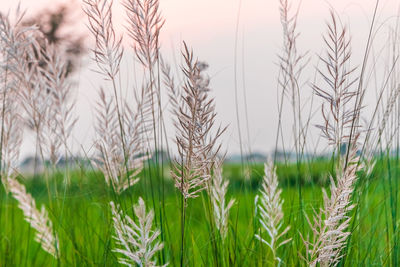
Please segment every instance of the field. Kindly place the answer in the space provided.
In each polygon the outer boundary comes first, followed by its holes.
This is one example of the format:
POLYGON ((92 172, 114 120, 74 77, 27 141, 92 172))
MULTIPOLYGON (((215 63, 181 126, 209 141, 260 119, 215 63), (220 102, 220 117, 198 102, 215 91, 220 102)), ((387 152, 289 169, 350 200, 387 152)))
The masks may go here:
MULTIPOLYGON (((109 203, 115 197, 112 191, 108 190, 101 173, 88 170, 73 172, 70 186, 65 190, 61 173, 56 174, 51 180, 51 196, 49 200, 46 184, 42 176, 26 180, 27 189, 37 201, 38 206, 43 204, 47 207, 60 241, 60 251, 64 257, 57 260, 42 250, 39 244, 34 241, 34 232, 25 221, 16 201, 6 197, 3 190, 0 216, 2 240, 0 244, 3 266, 118 266, 118 258, 112 251, 115 246, 109 203)), ((254 215, 255 210, 254 199, 262 179, 263 165, 252 165, 251 180, 244 180, 240 175, 241 165, 226 164, 223 171, 230 181, 228 198, 233 197, 237 201, 230 213, 229 234, 223 246, 215 233, 210 232, 207 215, 209 207, 209 200, 205 194, 191 202, 188 207, 187 237, 191 244, 187 248, 187 266, 208 266, 212 265, 233 266, 265 266, 272 265, 270 250, 253 236, 259 227, 254 215)), ((399 188, 398 184, 393 184, 385 170, 387 159, 381 159, 371 177, 362 177, 356 186, 354 200, 358 205, 350 216, 358 219, 351 222, 352 234, 346 245, 347 256, 340 262, 340 266, 377 266, 390 265, 391 253, 395 253, 395 235, 398 218, 397 196, 399 188)), ((165 181, 162 185, 159 179, 142 179, 133 189, 119 197, 121 205, 128 215, 133 215, 130 203, 136 203, 138 196, 142 196, 147 204, 156 211, 155 221, 164 228, 163 239, 166 245, 162 253, 156 256, 163 262, 168 262, 172 265, 179 265, 179 258, 176 253, 180 248, 180 198, 168 173, 169 166, 165 166, 165 181), (162 188, 163 196, 151 188, 162 188), (161 221, 159 212, 163 213, 161 221)), ((307 233, 310 229, 299 209, 299 197, 297 187, 293 184, 296 165, 278 166, 279 181, 283 188, 282 196, 284 200, 285 224, 291 224, 291 229, 288 235, 294 237, 289 246, 279 250, 281 256, 290 267, 304 264, 298 253, 304 253, 304 246, 298 232, 307 233)), ((303 184, 301 188, 303 211, 310 215, 322 204, 321 184, 328 183, 323 178, 323 174, 329 171, 331 163, 324 161, 309 165, 308 174, 315 178, 310 181, 303 175, 297 177, 303 184)), ((392 175, 396 174, 400 169, 392 169, 392 175)), ((398 160, 393 160, 389 163, 395 166, 398 160)))
POLYGON ((168 18, 163 18, 158 0, 125 0, 118 4, 125 12, 125 36, 116 31, 113 2, 105 0, 82 0, 82 6, 93 43, 90 49, 95 74, 101 82, 93 106, 92 135, 89 149, 73 133, 79 117, 75 112, 77 103, 73 96, 74 77, 81 75, 72 57, 80 57, 80 40, 73 50, 53 35, 58 29, 48 30, 24 19, 24 12, 0 14, 0 250, 0 266, 257 266, 400 266, 399 233, 400 119, 399 17, 378 24, 380 1, 376 0, 363 48, 355 47, 356 52, 363 51, 360 59, 352 55, 352 37, 348 25, 332 7, 326 21, 319 54, 303 50, 297 45, 300 35, 297 22, 299 13, 288 0, 278 0, 283 41, 278 57, 276 130, 273 152, 257 161, 259 155, 251 153, 247 109, 245 129, 240 127, 240 100, 237 83, 237 61, 235 53, 234 103, 240 159, 229 161, 225 150, 229 125, 220 121, 216 106, 223 105, 214 98, 208 63, 197 59, 196 52, 186 41, 182 42, 176 67, 164 56, 159 37, 168 18), (31 172, 24 172, 20 154, 27 143, 33 144, 34 161, 31 172), (123 58, 133 56, 135 70, 122 70, 126 65, 123 58), (140 76, 133 85, 125 85, 125 75, 140 76), (383 48, 375 42, 383 33, 386 41, 383 48))

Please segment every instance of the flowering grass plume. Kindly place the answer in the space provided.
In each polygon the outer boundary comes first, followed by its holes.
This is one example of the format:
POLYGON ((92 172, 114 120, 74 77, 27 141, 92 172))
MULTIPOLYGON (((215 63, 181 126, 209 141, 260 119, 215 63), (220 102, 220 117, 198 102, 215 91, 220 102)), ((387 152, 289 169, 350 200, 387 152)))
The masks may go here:
POLYGON ((122 37, 117 37, 113 25, 113 15, 112 11, 113 1, 99 0, 84 0, 84 11, 87 15, 89 20, 89 29, 95 38, 96 44, 95 48, 92 50, 94 54, 94 60, 98 66, 101 74, 105 75, 106 79, 110 80, 114 82, 120 70, 120 65, 124 50, 121 44, 122 40, 122 37))
POLYGON ((62 54, 56 46, 48 44, 46 41, 44 47, 44 59, 45 67, 42 72, 44 76, 47 86, 46 90, 50 97, 49 103, 49 111, 48 118, 46 121, 48 141, 48 152, 51 162, 55 165, 60 159, 62 154, 61 147, 64 148, 64 154, 66 155, 68 151, 68 145, 67 143, 72 134, 73 128, 77 121, 77 118, 73 112, 75 104, 74 99, 71 98, 72 88, 70 83, 67 78, 68 62, 65 55, 62 54))
POLYGON ((116 234, 114 237, 116 240, 119 248, 114 250, 116 252, 121 254, 119 261, 121 264, 129 266, 140 266, 149 267, 156 266, 156 261, 153 259, 155 254, 163 248, 163 244, 156 240, 160 234, 160 230, 152 230, 154 215, 153 211, 146 213, 146 208, 145 203, 142 198, 139 197, 138 204, 134 206, 134 211, 137 218, 137 223, 121 211, 119 205, 116 206, 112 201, 110 203, 114 225, 114 227, 116 234))
POLYGON ((124 0, 123 4, 126 10, 128 26, 127 27, 128 32, 133 41, 133 47, 137 58, 145 68, 152 69, 159 58, 159 35, 165 21, 162 17, 159 8, 159 0, 124 0))
POLYGON ((312 230, 312 239, 303 239, 306 249, 306 255, 305 259, 310 266, 335 266, 344 255, 342 251, 351 232, 349 231, 350 213, 354 206, 351 199, 354 189, 354 184, 357 178, 356 172, 364 167, 359 164, 359 159, 357 155, 358 141, 360 134, 359 124, 361 107, 360 90, 352 90, 352 86, 357 80, 350 78, 355 69, 348 66, 351 56, 350 39, 344 26, 340 27, 335 13, 331 10, 331 21, 327 23, 327 33, 324 39, 326 46, 326 57, 320 57, 326 68, 326 73, 321 69, 317 70, 326 83, 325 87, 314 85, 314 91, 328 106, 322 105, 322 112, 325 124, 319 126, 323 136, 334 149, 336 158, 335 175, 330 177, 330 196, 323 188, 323 206, 319 212, 314 211, 314 215, 312 221, 306 216, 308 222, 312 230))
POLYGON ((5 60, 1 62, 0 81, 0 116, 1 120, 0 137, 0 156, 1 180, 7 192, 8 190, 8 178, 14 176, 19 164, 19 157, 23 134, 23 128, 22 130, 23 123, 22 119, 18 111, 20 106, 18 102, 14 100, 18 98, 18 90, 16 89, 17 79, 15 79, 9 69, 9 60, 5 60))
POLYGON ((222 167, 223 161, 221 160, 215 164, 211 188, 211 198, 213 206, 214 217, 216 226, 223 240, 226 238, 228 230, 229 214, 230 209, 235 204, 235 199, 230 199, 228 203, 226 203, 226 196, 228 188, 229 181, 223 179, 222 167))
POLYGON ((84 0, 85 5, 84 9, 89 19, 89 28, 96 40, 96 45, 93 50, 94 54, 94 60, 97 64, 99 68, 99 73, 103 75, 105 79, 110 82, 111 88, 110 95, 103 87, 99 91, 100 99, 97 104, 96 113, 96 123, 95 127, 97 138, 95 145, 98 155, 96 155, 97 162, 96 164, 104 174, 106 182, 118 193, 120 193, 136 183, 138 180, 137 176, 143 168, 143 161, 148 158, 144 153, 142 137, 148 129, 143 125, 147 118, 142 118, 143 110, 148 110, 149 101, 147 97, 138 97, 137 110, 130 107, 128 103, 121 98, 120 89, 118 86, 117 77, 120 71, 120 64, 123 56, 122 37, 117 37, 114 31, 112 9, 113 1, 95 0, 84 0))
POLYGON ((278 188, 278 178, 276 172, 276 168, 271 161, 270 163, 265 163, 264 168, 265 174, 262 181, 262 187, 260 191, 260 195, 256 196, 255 202, 257 206, 257 212, 259 212, 259 222, 261 226, 258 230, 255 237, 270 248, 273 254, 274 260, 280 264, 282 260, 278 256, 277 252, 278 248, 292 240, 291 238, 287 239, 283 239, 283 236, 289 231, 290 227, 282 228, 284 214, 282 209, 283 201, 281 198, 281 194, 282 190, 278 188), (266 237, 264 237, 264 232, 266 232, 266 237))
POLYGON ((323 189, 324 203, 323 207, 319 213, 314 212, 314 217, 312 222, 307 216, 307 219, 312 229, 313 240, 304 240, 306 246, 307 256, 306 260, 310 266, 317 266, 318 263, 322 266, 334 266, 344 256, 341 252, 346 243, 348 237, 351 233, 348 229, 351 218, 349 214, 355 205, 351 203, 351 198, 354 188, 354 183, 357 178, 356 172, 363 167, 358 165, 358 158, 356 154, 356 149, 353 148, 350 155, 351 159, 344 171, 338 169, 337 183, 331 176, 331 182, 330 195, 323 189))
MULTIPOLYGON (((205 65, 193 59, 193 55, 184 42, 184 50, 183 55, 186 65, 183 70, 186 80, 181 92, 179 94, 180 101, 173 100, 172 102, 174 107, 173 112, 175 116, 175 120, 174 124, 177 132, 176 140, 179 156, 174 162, 174 166, 172 174, 175 181, 175 185, 181 192, 185 200, 189 198, 196 198, 200 192, 206 188, 207 184, 211 177, 210 171, 214 163, 215 159, 220 147, 217 143, 218 139, 225 130, 225 129, 218 128, 215 133, 211 132, 214 124, 216 115, 215 108, 214 99, 209 97, 208 79, 205 79, 201 71, 205 69, 205 65)), ((171 92, 171 98, 175 97, 178 91, 171 92)))
POLYGON ((59 258, 59 240, 53 229, 51 220, 49 219, 48 214, 44 206, 42 206, 40 212, 36 207, 35 201, 30 194, 26 192, 25 186, 21 185, 15 178, 9 178, 8 181, 9 189, 15 199, 18 201, 20 209, 23 211, 26 221, 30 223, 31 227, 37 231, 35 238, 36 241, 41 244, 42 248, 47 252, 56 258, 59 258))
POLYGON ((11 23, 8 16, 0 15, 0 34, 2 45, 8 48, 3 50, 5 52, 2 56, 6 63, 5 67, 8 79, 13 79, 15 82, 12 87, 17 94, 14 99, 21 106, 20 114, 29 128, 35 132, 37 151, 42 157, 45 140, 44 130, 48 112, 49 102, 49 94, 47 93, 43 70, 38 62, 41 57, 41 49, 37 39, 42 37, 36 27, 32 26, 22 26, 21 24, 24 14, 17 11, 15 22, 11 23))
POLYGON ((118 118, 116 114, 116 105, 112 98, 107 98, 103 89, 100 92, 100 103, 98 101, 96 130, 98 137, 96 144, 96 149, 100 152, 96 158, 99 163, 97 165, 104 174, 106 182, 118 193, 120 193, 139 181, 137 175, 143 170, 143 161, 148 158, 141 153, 143 152, 141 135, 142 131, 140 120, 137 113, 133 112, 126 103, 124 106, 125 110, 123 114, 123 119, 125 131, 125 135, 122 135, 118 126, 118 118))
POLYGON ((304 116, 302 111, 304 108, 302 88, 302 74, 309 61, 307 54, 307 52, 303 53, 298 51, 298 37, 301 35, 297 28, 298 10, 292 10, 293 4, 294 1, 286 0, 279 0, 279 7, 280 17, 283 33, 283 43, 282 50, 279 54, 279 59, 278 63, 279 67, 278 86, 280 93, 280 99, 278 104, 279 112, 279 122, 278 131, 282 131, 282 115, 285 96, 290 103, 293 118, 292 131, 297 160, 301 159, 302 155, 301 151, 303 151, 306 143, 306 136, 308 124, 304 119, 304 116))
POLYGON ((324 124, 317 126, 321 131, 324 138, 332 145, 336 151, 337 155, 341 155, 341 145, 350 141, 350 134, 354 117, 360 111, 353 108, 355 99, 357 98, 358 92, 352 88, 357 79, 353 78, 352 75, 356 69, 349 66, 352 53, 351 48, 351 40, 348 34, 347 28, 344 26, 341 27, 333 11, 331 11, 331 20, 327 25, 327 33, 323 38, 327 48, 326 55, 319 57, 323 64, 317 71, 325 83, 324 86, 313 84, 314 93, 321 98, 324 102, 321 107, 324 124))

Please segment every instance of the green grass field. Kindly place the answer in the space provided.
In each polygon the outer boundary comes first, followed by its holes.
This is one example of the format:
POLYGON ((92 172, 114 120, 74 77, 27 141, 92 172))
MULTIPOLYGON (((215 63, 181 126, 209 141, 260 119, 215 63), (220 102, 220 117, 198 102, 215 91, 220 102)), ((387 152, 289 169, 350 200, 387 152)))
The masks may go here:
MULTIPOLYGON (((174 188, 167 165, 164 169, 164 179, 149 175, 155 168, 146 168, 139 183, 119 196, 110 191, 100 173, 92 171, 77 171, 72 174, 71 184, 65 188, 63 182, 63 176, 60 172, 50 178, 47 185, 43 177, 30 178, 25 181, 28 190, 37 201, 37 206, 44 204, 48 210, 55 230, 59 234, 61 256, 58 261, 41 249, 39 243, 34 241, 34 231, 24 219, 16 201, 1 189, 0 218, 0 256, 0 266, 118 266, 117 255, 111 251, 115 248, 114 233, 110 211, 109 202, 117 199, 126 213, 132 216, 132 205, 137 202, 139 196, 144 198, 149 208, 154 209, 156 226, 162 229, 162 238, 166 247, 157 255, 159 264, 169 262, 171 266, 179 265, 180 237, 180 193, 174 188)), ((223 244, 209 222, 209 200, 206 193, 194 200, 189 201, 186 229, 186 266, 267 266, 272 263, 269 249, 253 236, 259 227, 254 215, 255 211, 254 198, 258 191, 258 185, 261 180, 263 165, 254 165, 251 169, 251 180, 245 180, 240 177, 241 165, 228 164, 224 166, 224 176, 230 180, 229 195, 237 200, 230 213, 229 235, 223 244)), ((368 178, 360 175, 354 196, 357 207, 352 211, 351 234, 346 249, 346 256, 339 265, 348 266, 377 266, 390 265, 393 253, 397 253, 398 209, 397 205, 399 188, 396 175, 400 168, 392 168, 391 176, 383 171, 388 169, 387 164, 395 166, 396 161, 378 162, 372 175, 368 178)), ((304 247, 300 234, 306 236, 310 229, 303 213, 310 215, 322 202, 321 184, 326 187, 328 180, 324 177, 329 171, 330 163, 322 161, 314 164, 301 166, 304 170, 296 177, 296 165, 287 166, 279 165, 277 170, 283 190, 285 224, 290 224, 291 228, 287 236, 293 237, 293 242, 278 251, 283 261, 287 266, 304 265, 299 254, 304 253, 304 247), (296 179, 301 182, 301 200, 299 196, 299 188, 296 184, 296 179)))

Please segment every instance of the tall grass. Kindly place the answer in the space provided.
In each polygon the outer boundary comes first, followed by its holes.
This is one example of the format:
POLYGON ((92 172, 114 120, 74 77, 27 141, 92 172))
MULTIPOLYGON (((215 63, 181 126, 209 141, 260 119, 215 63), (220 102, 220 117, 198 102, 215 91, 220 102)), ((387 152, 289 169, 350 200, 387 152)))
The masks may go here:
POLYGON ((180 73, 173 72, 168 61, 162 57, 160 39, 164 22, 158 0, 126 0, 121 4, 126 13, 126 35, 116 33, 113 15, 113 1, 99 0, 84 0, 83 7, 88 19, 88 27, 94 40, 92 59, 97 65, 96 72, 103 78, 95 108, 93 151, 78 168, 58 169, 60 158, 73 162, 70 144, 77 117, 74 113, 75 99, 71 97, 73 87, 67 75, 67 61, 61 47, 47 44, 35 26, 21 26, 23 13, 18 12, 13 21, 7 15, 0 15, 0 103, 1 109, 0 162, 2 187, 0 191, 0 265, 9 266, 167 266, 356 266, 375 265, 398 266, 398 243, 399 105, 397 26, 394 31, 388 70, 382 78, 371 56, 374 38, 379 30, 375 24, 379 0, 374 11, 362 62, 355 65, 351 50, 351 34, 348 26, 343 25, 338 14, 332 10, 322 38, 324 51, 319 57, 314 81, 306 77, 309 60, 313 60, 312 53, 301 52, 298 46, 299 33, 297 21, 302 17, 292 1, 279 0, 283 38, 282 49, 279 55, 277 148, 284 148, 284 161, 279 163, 277 152, 267 164, 252 165, 246 180, 243 174, 244 161, 237 165, 224 163, 225 152, 221 149, 227 127, 218 125, 217 102, 212 96, 210 78, 206 73, 208 64, 196 58, 192 49, 184 42, 182 47, 180 73), (41 170, 36 167, 33 179, 19 173, 18 164, 23 135, 32 132, 39 161, 50 161, 41 170), (127 56, 125 43, 129 43, 142 77, 139 86, 126 88, 121 83, 123 57, 127 56), (329 147, 330 155, 310 158, 305 154, 312 149, 310 127, 315 124, 329 147), (370 89, 369 78, 372 73, 383 87, 378 89, 372 116, 364 122, 366 93, 370 89), (291 116, 291 140, 284 140, 283 112, 287 101, 291 116), (165 118, 169 114, 174 118, 175 136, 167 136, 165 118), (318 119, 312 114, 316 109, 323 115, 318 119), (289 151, 294 151, 294 161, 290 161, 289 151), (167 149, 167 158, 159 151, 167 149), (182 75, 182 82, 175 76, 182 75))

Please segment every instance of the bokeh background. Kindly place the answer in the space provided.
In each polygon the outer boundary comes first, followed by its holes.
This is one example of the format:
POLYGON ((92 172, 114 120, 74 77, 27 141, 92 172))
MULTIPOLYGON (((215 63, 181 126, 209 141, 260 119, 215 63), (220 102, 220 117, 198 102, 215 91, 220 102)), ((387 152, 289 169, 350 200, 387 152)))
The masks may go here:
MULTIPOLYGON (((161 9, 166 22, 161 34, 162 53, 178 72, 180 61, 180 51, 183 39, 192 47, 199 60, 209 62, 212 92, 216 99, 219 122, 230 126, 222 141, 229 155, 241 153, 239 144, 243 144, 243 153, 256 152, 268 153, 275 149, 275 141, 278 114, 277 99, 278 56, 282 43, 282 39, 278 5, 279 0, 184 0, 161 0, 161 9), (235 101, 235 87, 238 95, 238 110, 235 101), (239 140, 238 129, 242 130, 242 140, 239 140)), ((343 24, 349 24, 354 50, 353 65, 360 66, 376 0, 338 0, 332 1, 304 0, 295 2, 293 9, 299 9, 298 29, 302 33, 298 38, 300 52, 308 52, 310 62, 304 72, 304 82, 309 77, 314 77, 319 54, 322 49, 322 35, 325 30, 325 21, 329 16, 329 9, 333 8, 340 16, 343 24)), ((79 152, 82 148, 89 153, 93 142, 93 107, 97 98, 97 90, 103 81, 91 71, 97 67, 90 61, 90 49, 77 61, 77 71, 72 74, 75 96, 77 100, 76 113, 80 116, 74 134, 74 151, 79 152)), ((26 12, 26 18, 33 18, 44 12, 57 10, 63 4, 70 10, 68 26, 64 30, 70 36, 84 36, 84 45, 89 49, 94 44, 86 27, 87 20, 81 8, 81 1, 41 0, 21 0, 20 5, 26 12)), ((380 1, 377 19, 379 30, 375 37, 374 50, 378 64, 378 75, 385 72, 385 54, 378 52, 387 45, 387 40, 378 38, 380 33, 384 34, 394 27, 398 16, 399 2, 394 0, 380 1)), ((124 44, 126 51, 121 79, 128 89, 141 83, 140 74, 135 73, 135 62, 129 48, 129 38, 125 38, 124 44)), ((119 34, 124 34, 125 15, 120 1, 114 1, 114 15, 116 28, 119 34)), ((327 145, 318 141, 319 131, 313 128, 308 136, 312 140, 310 150, 324 151, 327 145)), ((0 11, 6 13, 17 8, 18 2, 14 0, 0 0, 0 11)), ((284 115, 284 134, 290 149, 291 131, 291 115, 284 115)), ((28 140, 24 142, 22 154, 26 156, 33 153, 33 143, 28 140)), ((314 104, 312 124, 316 124, 320 121, 319 106, 314 104)), ((370 83, 371 89, 366 101, 374 100, 377 85, 370 83)), ((310 84, 302 84, 305 98, 313 94, 310 84)), ((169 135, 173 137, 173 127, 168 123, 169 135)), ((368 116, 368 105, 363 116, 368 116)))

